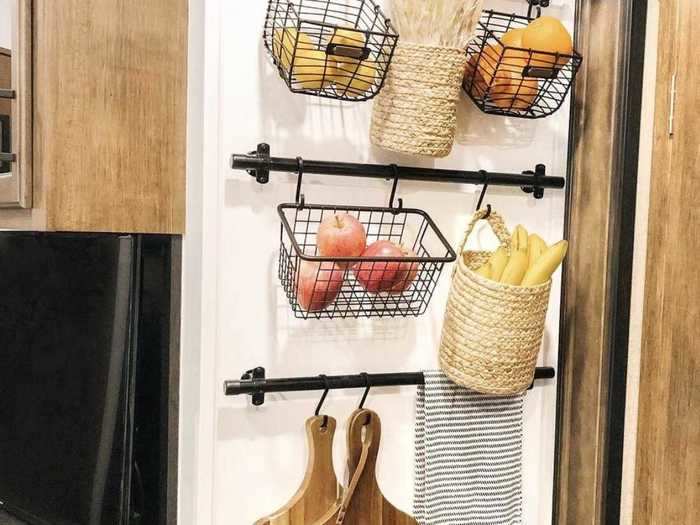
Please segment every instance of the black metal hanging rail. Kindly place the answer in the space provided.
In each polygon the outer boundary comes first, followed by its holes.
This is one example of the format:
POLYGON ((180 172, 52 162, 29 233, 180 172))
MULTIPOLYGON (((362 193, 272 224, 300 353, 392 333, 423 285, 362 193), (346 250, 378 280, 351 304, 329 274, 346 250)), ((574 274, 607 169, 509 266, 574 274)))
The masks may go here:
POLYGON ((544 164, 538 164, 534 170, 519 174, 490 172, 484 170, 468 171, 388 165, 309 160, 297 158, 270 157, 270 145, 261 142, 256 150, 247 154, 233 154, 231 158, 231 168, 245 170, 261 184, 269 182, 270 171, 288 172, 293 173, 299 172, 315 174, 420 181, 448 183, 465 183, 494 186, 512 186, 519 187, 527 193, 533 193, 535 198, 542 198, 545 188, 555 188, 560 189, 565 186, 565 179, 561 177, 547 176, 544 164))
MULTIPOLYGON (((364 374, 328 376, 295 377, 291 378, 266 378, 264 367, 258 367, 243 374, 241 380, 225 381, 224 386, 225 395, 230 396, 246 394, 253 396, 253 404, 257 406, 264 404, 264 393, 277 393, 281 392, 346 389, 357 388, 420 385, 425 383, 423 372, 405 373, 364 374)), ((537 367, 534 380, 555 378, 555 370, 551 367, 537 367)))

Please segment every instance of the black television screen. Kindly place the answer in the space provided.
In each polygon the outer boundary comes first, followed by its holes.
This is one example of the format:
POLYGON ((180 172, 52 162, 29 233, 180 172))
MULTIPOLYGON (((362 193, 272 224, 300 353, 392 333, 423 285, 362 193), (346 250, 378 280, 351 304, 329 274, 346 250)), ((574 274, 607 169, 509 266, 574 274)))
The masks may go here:
POLYGON ((131 414, 132 409, 130 367, 131 353, 134 249, 133 238, 128 236, 96 236, 48 235, 0 232, 0 501, 4 510, 30 523, 58 525, 125 524, 124 510, 128 507, 130 481, 131 414))

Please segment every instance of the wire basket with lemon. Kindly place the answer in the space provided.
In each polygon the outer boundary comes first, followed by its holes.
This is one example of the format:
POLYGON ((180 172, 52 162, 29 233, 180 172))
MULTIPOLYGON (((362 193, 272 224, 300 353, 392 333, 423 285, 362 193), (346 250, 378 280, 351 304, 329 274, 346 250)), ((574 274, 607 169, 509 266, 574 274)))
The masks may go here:
POLYGON ((526 118, 541 118, 552 114, 561 107, 570 89, 583 58, 574 49, 572 36, 558 19, 546 16, 531 19, 527 17, 487 10, 483 12, 478 25, 476 38, 467 47, 468 62, 462 88, 484 113, 526 118))
POLYGON ((305 0, 295 3, 284 0, 269 0, 263 35, 265 45, 282 78, 292 92, 349 101, 363 101, 374 97, 382 87, 399 36, 373 0, 305 0))

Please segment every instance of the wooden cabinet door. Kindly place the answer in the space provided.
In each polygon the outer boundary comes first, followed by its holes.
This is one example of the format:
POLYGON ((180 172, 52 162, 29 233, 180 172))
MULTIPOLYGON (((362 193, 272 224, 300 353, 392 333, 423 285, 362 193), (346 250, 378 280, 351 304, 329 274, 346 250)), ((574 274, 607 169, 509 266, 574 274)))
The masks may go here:
POLYGON ((41 207, 45 210, 47 230, 105 232, 183 233, 185 217, 185 191, 188 0, 34 0, 35 89, 35 168, 41 179, 41 207))
POLYGON ((13 136, 23 140, 16 162, 24 174, 21 184, 0 175, 0 228, 55 231, 184 234, 186 198, 185 192, 188 22, 188 0, 7 0, 20 6, 20 43, 32 51, 19 78, 31 78, 20 117, 13 120, 13 136))
POLYGON ((657 89, 645 297, 639 404, 634 505, 634 524, 662 524, 685 525, 696 524, 700 518, 700 269, 697 262, 700 245, 700 174, 698 167, 700 160, 700 56, 697 52, 697 35, 700 30, 700 2, 696 0, 673 0, 661 3, 657 89))

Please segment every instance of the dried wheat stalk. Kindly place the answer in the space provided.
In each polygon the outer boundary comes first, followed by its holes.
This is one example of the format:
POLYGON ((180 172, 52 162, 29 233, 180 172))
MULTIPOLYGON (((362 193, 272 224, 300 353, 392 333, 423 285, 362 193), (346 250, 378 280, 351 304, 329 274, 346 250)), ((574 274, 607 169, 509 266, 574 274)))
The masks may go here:
POLYGON ((473 35, 476 25, 481 13, 482 0, 391 0, 392 20, 403 41, 419 44, 445 47, 464 48, 473 35))

